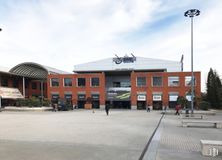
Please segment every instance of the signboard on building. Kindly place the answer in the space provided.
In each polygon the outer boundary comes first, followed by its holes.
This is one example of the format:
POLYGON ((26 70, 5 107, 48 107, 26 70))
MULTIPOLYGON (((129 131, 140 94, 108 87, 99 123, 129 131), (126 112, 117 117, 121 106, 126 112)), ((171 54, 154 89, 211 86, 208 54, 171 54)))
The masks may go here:
POLYGON ((118 101, 130 101, 130 95, 131 93, 127 91, 108 91, 107 94, 107 100, 118 101))
POLYGON ((0 97, 3 99, 17 99, 24 98, 21 93, 17 88, 12 88, 4 87, 0 87, 0 97))
POLYGON ((178 95, 169 95, 169 101, 177 101, 178 95))
POLYGON ((132 57, 127 56, 127 55, 123 57, 118 57, 116 54, 116 58, 113 58, 113 62, 115 62, 115 64, 128 63, 134 63, 135 60, 136 62, 136 58, 132 53, 132 57))
POLYGON ((99 94, 92 94, 91 97, 93 100, 99 100, 99 94))
POLYGON ((153 97, 153 101, 162 101, 162 95, 154 94, 153 97))
POLYGON ((85 100, 86 98, 86 96, 82 94, 79 94, 78 96, 78 100, 85 100))
POLYGON ((72 99, 72 95, 70 94, 65 94, 65 99, 72 99))
POLYGON ((146 95, 139 94, 141 95, 137 95, 137 100, 140 101, 146 101, 146 95))

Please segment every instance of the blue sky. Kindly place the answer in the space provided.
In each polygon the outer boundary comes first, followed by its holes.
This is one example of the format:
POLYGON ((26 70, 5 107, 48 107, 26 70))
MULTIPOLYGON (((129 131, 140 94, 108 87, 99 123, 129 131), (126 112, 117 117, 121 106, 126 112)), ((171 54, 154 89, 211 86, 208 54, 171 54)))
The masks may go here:
POLYGON ((183 53, 184 55, 184 67, 185 71, 190 71, 190 19, 183 16, 185 11, 192 8, 196 8, 200 10, 202 14, 194 19, 194 70, 201 71, 202 75, 202 90, 204 90, 207 74, 210 68, 216 69, 221 76, 222 72, 221 57, 222 43, 222 0, 216 0, 139 0, 42 0, 0 0, 0 26, 3 30, 0 33, 0 44, 1 66, 8 67, 12 67, 17 64, 28 61, 34 62, 72 72, 74 64, 78 64, 114 56, 116 53, 120 56, 132 53, 136 56, 152 58, 165 59, 179 61, 183 53))

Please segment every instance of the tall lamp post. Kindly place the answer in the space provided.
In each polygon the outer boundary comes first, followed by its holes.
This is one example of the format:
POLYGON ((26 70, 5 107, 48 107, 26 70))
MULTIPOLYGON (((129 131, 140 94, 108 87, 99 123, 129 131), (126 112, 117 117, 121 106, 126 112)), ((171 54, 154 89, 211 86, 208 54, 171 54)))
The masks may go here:
POLYGON ((193 115, 194 105, 194 80, 193 65, 193 17, 198 16, 200 15, 200 11, 197 9, 191 9, 187 11, 184 14, 185 17, 190 17, 191 19, 191 74, 192 72, 191 81, 191 112, 193 115))

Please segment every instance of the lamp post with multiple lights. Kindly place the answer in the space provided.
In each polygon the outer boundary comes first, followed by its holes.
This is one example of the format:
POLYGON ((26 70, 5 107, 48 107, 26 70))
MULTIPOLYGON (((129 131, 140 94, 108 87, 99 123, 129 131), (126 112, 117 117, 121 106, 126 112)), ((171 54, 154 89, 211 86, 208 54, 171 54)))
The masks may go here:
POLYGON ((191 112, 193 115, 194 105, 194 80, 193 65, 193 17, 198 16, 200 15, 200 11, 197 9, 191 9, 187 11, 184 14, 185 17, 190 17, 191 19, 191 74, 192 72, 191 81, 191 112))

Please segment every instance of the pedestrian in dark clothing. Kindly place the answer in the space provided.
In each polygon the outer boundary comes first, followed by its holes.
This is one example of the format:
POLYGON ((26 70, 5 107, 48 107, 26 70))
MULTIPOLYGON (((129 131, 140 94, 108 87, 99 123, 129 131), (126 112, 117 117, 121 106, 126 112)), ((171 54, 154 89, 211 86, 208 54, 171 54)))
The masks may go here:
POLYGON ((111 106, 107 105, 106 104, 105 109, 107 116, 109 115, 109 111, 110 107, 111 106))
POLYGON ((150 112, 150 106, 147 106, 146 110, 148 111, 146 112, 150 112))

